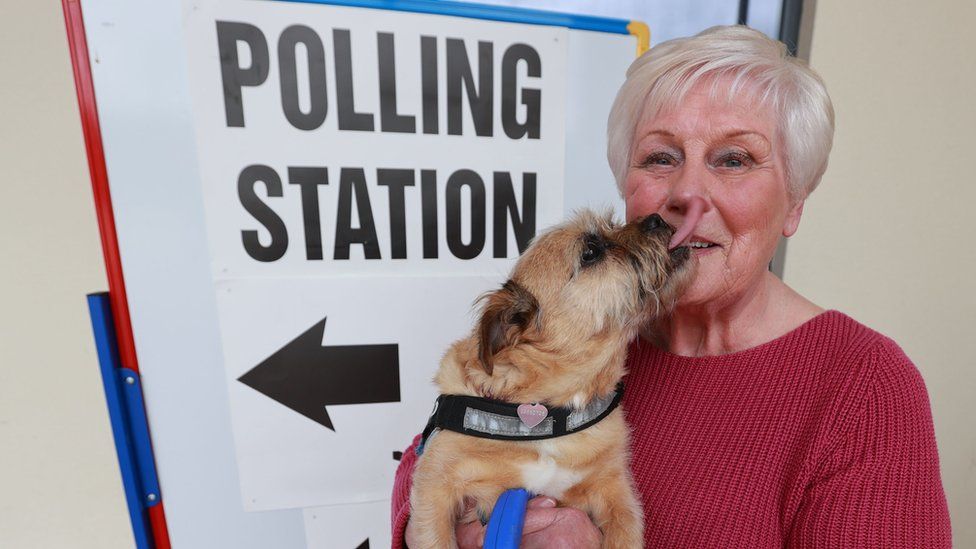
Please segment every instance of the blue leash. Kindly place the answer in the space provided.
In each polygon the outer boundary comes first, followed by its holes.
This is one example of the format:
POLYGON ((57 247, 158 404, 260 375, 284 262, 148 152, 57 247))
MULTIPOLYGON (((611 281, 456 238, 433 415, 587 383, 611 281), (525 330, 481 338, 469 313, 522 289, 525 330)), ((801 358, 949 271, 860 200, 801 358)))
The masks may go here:
POLYGON ((523 488, 506 490, 497 500, 486 528, 486 532, 483 549, 518 549, 522 535, 527 503, 531 495, 523 488))

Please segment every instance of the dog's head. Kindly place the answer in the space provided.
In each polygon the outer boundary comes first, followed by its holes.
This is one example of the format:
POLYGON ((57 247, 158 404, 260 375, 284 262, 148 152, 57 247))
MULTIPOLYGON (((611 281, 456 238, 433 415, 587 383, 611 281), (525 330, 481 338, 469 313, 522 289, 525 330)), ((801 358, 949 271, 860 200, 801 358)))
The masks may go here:
MULTIPOLYGON (((577 403, 612 389, 622 376, 626 348, 641 324, 671 309, 683 284, 689 251, 685 248, 668 251, 668 241, 675 230, 655 214, 624 225, 615 224, 610 217, 583 211, 567 222, 539 235, 518 261, 509 280, 500 289, 484 296, 480 321, 471 339, 458 344, 469 352, 457 357, 462 367, 465 385, 483 396, 528 402, 544 401, 559 405, 577 403)), ((440 384, 449 381, 444 375, 438 375, 440 384)))

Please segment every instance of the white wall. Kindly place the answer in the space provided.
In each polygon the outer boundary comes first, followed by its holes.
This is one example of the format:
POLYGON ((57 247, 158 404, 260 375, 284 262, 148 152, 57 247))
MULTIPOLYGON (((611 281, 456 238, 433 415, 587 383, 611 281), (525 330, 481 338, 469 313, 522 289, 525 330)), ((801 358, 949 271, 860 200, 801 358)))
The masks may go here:
POLYGON ((40 548, 108 548, 133 546, 84 294, 107 289, 60 1, 24 2, 2 0, 3 30, 0 34, 0 203, 0 396, 0 546, 40 548))
POLYGON ((811 64, 824 77, 834 102, 837 118, 836 143, 823 183, 807 202, 800 230, 787 246, 784 279, 795 288, 824 307, 837 308, 895 339, 919 367, 927 384, 932 404, 944 483, 951 511, 955 547, 976 547, 976 323, 976 251, 973 209, 976 205, 976 65, 975 1, 969 0, 931 0, 925 3, 884 0, 817 0, 810 51, 811 64))

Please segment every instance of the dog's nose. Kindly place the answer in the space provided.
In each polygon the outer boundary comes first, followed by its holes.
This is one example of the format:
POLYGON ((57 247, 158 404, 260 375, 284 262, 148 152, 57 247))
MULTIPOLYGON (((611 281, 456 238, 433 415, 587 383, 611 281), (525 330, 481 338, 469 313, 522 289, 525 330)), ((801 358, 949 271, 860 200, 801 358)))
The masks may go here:
POLYGON ((670 228, 668 224, 663 219, 659 214, 652 214, 644 219, 641 224, 641 227, 644 231, 649 232, 664 228, 670 228))

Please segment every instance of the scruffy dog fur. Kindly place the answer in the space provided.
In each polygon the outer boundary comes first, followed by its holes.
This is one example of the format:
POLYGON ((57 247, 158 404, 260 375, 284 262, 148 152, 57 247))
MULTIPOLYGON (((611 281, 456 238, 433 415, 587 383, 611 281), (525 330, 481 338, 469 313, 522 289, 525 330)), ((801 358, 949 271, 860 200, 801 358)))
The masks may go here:
MULTIPOLYGON (((640 326, 668 311, 689 274, 684 266, 690 250, 681 247, 669 253, 667 244, 674 230, 655 215, 620 226, 609 217, 582 211, 571 220, 538 236, 519 260, 508 282, 500 289, 485 296, 479 324, 470 336, 453 344, 444 356, 434 380, 442 394, 470 395, 518 403, 543 403, 549 407, 582 408, 592 400, 610 394, 624 375, 626 353, 640 326)), ((444 430, 430 438, 412 477, 410 536, 419 549, 456 548, 455 526, 489 515, 496 500, 505 489, 523 487, 534 494, 554 497, 561 505, 585 511, 604 535, 604 547, 630 549, 643 546, 643 516, 629 470, 629 439, 621 407, 588 429, 557 438, 535 441, 508 441, 479 438, 444 430), (464 515, 466 503, 474 503, 474 510, 464 515)))

